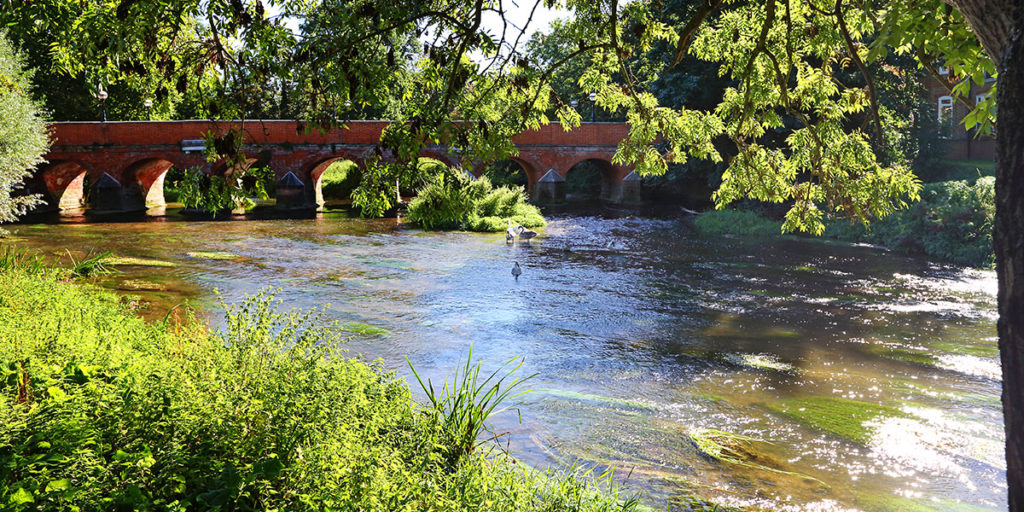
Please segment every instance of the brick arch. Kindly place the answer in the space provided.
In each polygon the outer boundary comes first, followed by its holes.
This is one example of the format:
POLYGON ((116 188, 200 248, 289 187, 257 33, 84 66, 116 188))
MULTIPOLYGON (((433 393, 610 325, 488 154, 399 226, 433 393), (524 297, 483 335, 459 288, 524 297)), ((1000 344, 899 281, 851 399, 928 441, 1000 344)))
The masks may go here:
POLYGON ((361 172, 365 170, 364 157, 353 153, 343 152, 317 161, 309 167, 303 178, 305 182, 311 184, 311 198, 313 202, 318 208, 325 204, 322 188, 322 179, 323 174, 331 164, 338 161, 347 160, 354 162, 359 168, 361 172))
POLYGON ((164 180, 169 169, 176 165, 180 166, 169 159, 158 156, 137 161, 131 164, 121 173, 125 196, 125 207, 129 209, 139 209, 154 206, 162 206, 166 204, 164 196, 164 180))
POLYGON ((245 164, 233 164, 229 165, 229 161, 226 159, 221 159, 208 168, 208 173, 213 176, 219 176, 226 177, 240 170, 246 170, 253 166, 258 160, 257 158, 247 157, 245 164))
POLYGON ((446 154, 442 152, 430 150, 424 150, 419 153, 418 158, 430 158, 438 161, 451 168, 457 167, 453 160, 446 154))
POLYGON ((58 160, 49 163, 38 172, 39 184, 34 191, 43 194, 51 209, 62 209, 77 208, 85 206, 85 191, 84 186, 86 175, 94 173, 92 166, 83 161, 73 160, 58 160))
POLYGON ((617 184, 620 183, 624 175, 622 171, 623 168, 612 163, 610 157, 594 155, 588 155, 584 158, 581 158, 571 165, 566 167, 562 176, 567 179, 570 173, 579 165, 585 163, 595 163, 601 174, 600 192, 599 195, 603 198, 608 198, 617 184))
POLYGON ((477 165, 471 173, 477 177, 481 176, 486 167, 494 163, 505 160, 509 160, 518 164, 523 170, 527 177, 527 185, 528 189, 532 189, 537 180, 541 178, 545 169, 543 169, 531 160, 517 156, 511 156, 501 159, 484 162, 477 165))

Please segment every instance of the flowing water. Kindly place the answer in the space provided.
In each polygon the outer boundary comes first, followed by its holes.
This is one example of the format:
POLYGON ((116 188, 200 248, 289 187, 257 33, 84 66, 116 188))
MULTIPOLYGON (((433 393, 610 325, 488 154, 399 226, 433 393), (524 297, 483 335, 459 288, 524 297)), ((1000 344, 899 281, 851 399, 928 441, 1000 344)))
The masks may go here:
POLYGON ((409 377, 405 358, 434 381, 451 374, 470 349, 490 369, 518 355, 525 358, 522 375, 538 373, 530 382, 531 392, 515 400, 522 417, 507 412, 493 420, 514 455, 532 466, 615 468, 621 482, 657 508, 689 509, 694 495, 749 509, 902 511, 1006 510, 994 273, 940 266, 871 248, 796 239, 765 241, 701 237, 683 216, 639 217, 623 212, 577 213, 552 214, 550 225, 532 242, 506 246, 503 234, 429 233, 386 220, 364 220, 329 212, 314 219, 195 222, 171 216, 135 222, 91 223, 69 217, 57 223, 11 225, 13 243, 51 253, 97 250, 176 263, 175 267, 122 266, 123 272, 100 282, 142 297, 154 318, 185 298, 199 304, 217 324, 217 292, 228 303, 272 285, 288 307, 326 306, 328 314, 356 332, 348 348, 409 377), (712 459, 697 448, 711 428, 760 440, 730 442, 740 464, 712 459), (239 256, 217 261, 189 256, 194 251, 225 251, 239 256), (514 260, 524 268, 518 282, 509 274, 514 260))

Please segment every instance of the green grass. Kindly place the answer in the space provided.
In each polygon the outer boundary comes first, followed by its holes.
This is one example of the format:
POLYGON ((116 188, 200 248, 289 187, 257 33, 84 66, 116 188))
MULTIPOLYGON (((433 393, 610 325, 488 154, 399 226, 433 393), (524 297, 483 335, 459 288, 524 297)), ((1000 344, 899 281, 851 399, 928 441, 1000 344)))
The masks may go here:
POLYGON ((0 509, 19 510, 386 510, 591 511, 636 510, 637 502, 621 499, 607 480, 575 470, 568 474, 529 470, 506 454, 485 455, 473 434, 486 418, 483 412, 500 402, 492 382, 477 379, 476 366, 467 364, 451 392, 434 394, 434 405, 416 405, 406 383, 377 365, 346 358, 339 333, 316 312, 282 311, 274 299, 262 293, 237 305, 227 306, 222 329, 211 333, 184 308, 175 308, 163 322, 149 323, 135 315, 130 302, 91 285, 69 280, 69 273, 13 264, 0 271, 0 340, 17 340, 0 345, 0 509))
POLYGON ((903 417, 907 415, 900 410, 892 407, 871 403, 834 397, 806 397, 788 399, 768 407, 773 411, 796 421, 806 426, 854 443, 866 444, 870 441, 872 433, 866 422, 883 417, 903 417))

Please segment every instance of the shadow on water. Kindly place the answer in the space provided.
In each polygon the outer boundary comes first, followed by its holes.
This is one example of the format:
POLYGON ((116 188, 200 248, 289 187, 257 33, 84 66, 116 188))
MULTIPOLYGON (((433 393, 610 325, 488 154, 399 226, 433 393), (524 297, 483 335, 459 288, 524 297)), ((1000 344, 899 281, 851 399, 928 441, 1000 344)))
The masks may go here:
POLYGON ((217 320, 215 290, 229 303, 268 285, 281 288, 277 295, 290 307, 323 307, 353 334, 349 349, 406 375, 405 356, 427 377, 444 380, 473 344, 475 354, 493 367, 516 356, 525 357, 524 373, 537 373, 532 392, 519 399, 522 425, 513 413, 494 418, 496 432, 510 432, 511 449, 526 463, 541 466, 574 463, 618 468, 627 486, 644 493, 651 503, 685 509, 688 498, 698 494, 729 505, 778 510, 952 510, 965 505, 998 511, 1005 501, 998 352, 995 346, 995 278, 991 272, 937 266, 870 248, 797 239, 757 240, 700 237, 678 208, 564 207, 547 209, 551 222, 534 241, 506 244, 502 234, 422 232, 395 219, 361 220, 344 211, 327 211, 299 219, 252 216, 249 222, 192 221, 175 212, 108 223, 65 216, 53 223, 12 225, 13 242, 53 255, 65 251, 106 250, 147 264, 126 264, 100 284, 150 301, 149 315, 157 316, 182 300, 195 301, 217 320), (729 441, 738 459, 714 458, 693 434, 715 429, 765 441, 729 441), (509 273, 514 260, 524 269, 518 282, 509 273))

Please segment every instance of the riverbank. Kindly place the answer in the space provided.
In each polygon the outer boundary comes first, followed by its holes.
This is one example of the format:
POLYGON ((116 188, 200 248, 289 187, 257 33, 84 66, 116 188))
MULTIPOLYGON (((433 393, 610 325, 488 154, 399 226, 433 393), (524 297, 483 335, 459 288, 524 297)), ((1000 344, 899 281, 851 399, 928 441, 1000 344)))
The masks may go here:
MULTIPOLYGON (((186 510, 636 510, 636 501, 621 501, 615 490, 584 474, 542 473, 522 467, 511 455, 474 449, 476 430, 468 430, 450 401, 434 407, 417 406, 406 383, 377 365, 346 357, 341 338, 317 312, 282 312, 273 298, 264 292, 226 309, 224 327, 210 332, 185 308, 176 308, 160 322, 145 322, 136 313, 138 302, 72 279, 67 272, 9 260, 0 273, 0 335, 0 358, 4 372, 0 417, 0 498, 12 510, 108 510, 116 508, 186 510)), ((458 396, 479 404, 490 387, 458 396)))
MULTIPOLYGON (((994 178, 982 177, 975 181, 959 180, 925 184, 921 194, 921 200, 885 218, 875 219, 868 226, 839 219, 827 222, 823 238, 854 243, 865 243, 884 247, 903 254, 926 257, 936 261, 990 269, 994 263, 994 254, 992 246, 992 224, 994 216, 994 178)), ((756 236, 780 236, 781 221, 772 219, 755 209, 726 209, 706 212, 695 220, 695 225, 701 233, 708 235, 726 234, 756 236)))

